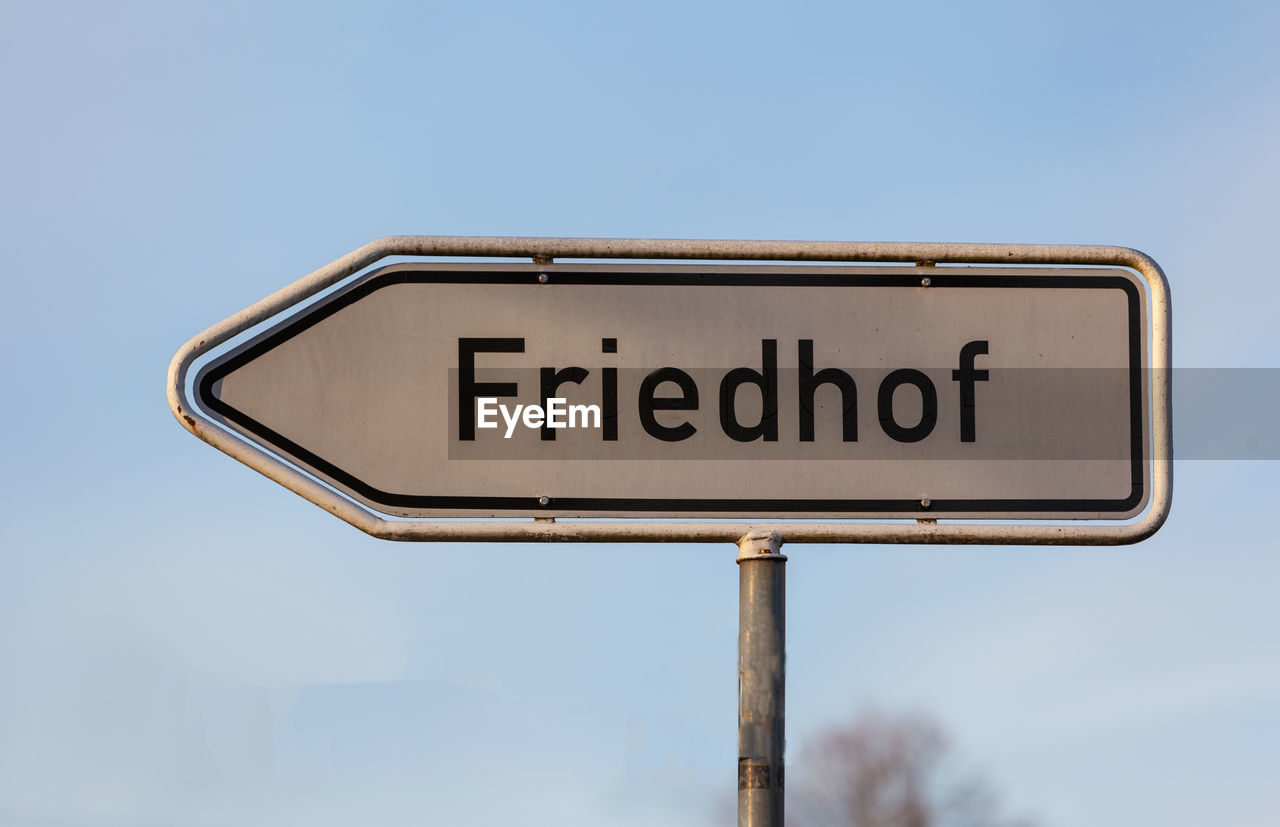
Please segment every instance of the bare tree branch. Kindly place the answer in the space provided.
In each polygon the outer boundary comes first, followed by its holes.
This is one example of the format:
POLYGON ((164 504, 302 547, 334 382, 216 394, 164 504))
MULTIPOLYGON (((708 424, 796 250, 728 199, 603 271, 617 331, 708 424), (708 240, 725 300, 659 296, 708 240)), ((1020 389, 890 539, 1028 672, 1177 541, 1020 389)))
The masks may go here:
POLYGON ((871 710, 844 727, 832 728, 802 752, 795 768, 789 771, 788 827, 1034 827, 1034 822, 1003 816, 997 797, 984 780, 975 775, 957 776, 948 737, 936 720, 924 715, 889 716, 871 710))

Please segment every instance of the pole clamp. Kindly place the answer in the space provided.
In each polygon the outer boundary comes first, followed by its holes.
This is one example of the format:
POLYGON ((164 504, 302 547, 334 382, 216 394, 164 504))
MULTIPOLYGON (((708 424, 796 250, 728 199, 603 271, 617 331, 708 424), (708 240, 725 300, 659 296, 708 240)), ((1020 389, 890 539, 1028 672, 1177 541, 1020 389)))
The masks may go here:
POLYGON ((783 541, 782 537, 776 532, 765 530, 755 530, 743 535, 738 541, 739 552, 737 558, 739 564, 745 560, 754 559, 775 559, 784 561, 788 558, 780 551, 783 541))

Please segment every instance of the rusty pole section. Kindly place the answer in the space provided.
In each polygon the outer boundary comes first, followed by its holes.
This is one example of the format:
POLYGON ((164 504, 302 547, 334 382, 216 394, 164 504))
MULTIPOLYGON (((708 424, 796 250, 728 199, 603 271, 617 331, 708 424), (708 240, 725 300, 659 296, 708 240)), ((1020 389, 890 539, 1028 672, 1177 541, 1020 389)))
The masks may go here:
POLYGON ((785 675, 785 556, 780 553, 782 538, 771 532, 751 532, 739 539, 737 561, 740 573, 738 766, 738 827, 784 827, 785 675))

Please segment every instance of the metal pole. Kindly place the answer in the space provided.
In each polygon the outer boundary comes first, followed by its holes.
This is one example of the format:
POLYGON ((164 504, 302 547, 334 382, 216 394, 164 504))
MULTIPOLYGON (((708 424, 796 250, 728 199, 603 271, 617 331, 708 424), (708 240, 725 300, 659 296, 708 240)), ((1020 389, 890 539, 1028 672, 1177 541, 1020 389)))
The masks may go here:
POLYGON ((738 540, 740 579, 738 763, 738 827, 783 827, 784 806, 785 656, 785 556, 780 553, 782 538, 773 532, 752 532, 738 540))

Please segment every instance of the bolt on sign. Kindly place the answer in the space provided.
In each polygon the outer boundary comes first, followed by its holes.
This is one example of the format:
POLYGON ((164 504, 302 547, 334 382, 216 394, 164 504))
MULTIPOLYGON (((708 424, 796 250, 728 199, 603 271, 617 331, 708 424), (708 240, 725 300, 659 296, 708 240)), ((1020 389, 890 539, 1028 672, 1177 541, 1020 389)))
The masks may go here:
POLYGON ((170 405, 187 429, 367 531, 401 539, 726 539, 747 528, 793 520, 787 539, 949 542, 1130 542, 1153 533, 1168 513, 1170 488, 1168 288, 1153 260, 1126 248, 1079 247, 407 237, 375 241, 192 340, 173 360, 170 405), (1018 525, 945 521, 1021 521, 1018 525), (446 255, 490 260, 439 261, 446 255))

